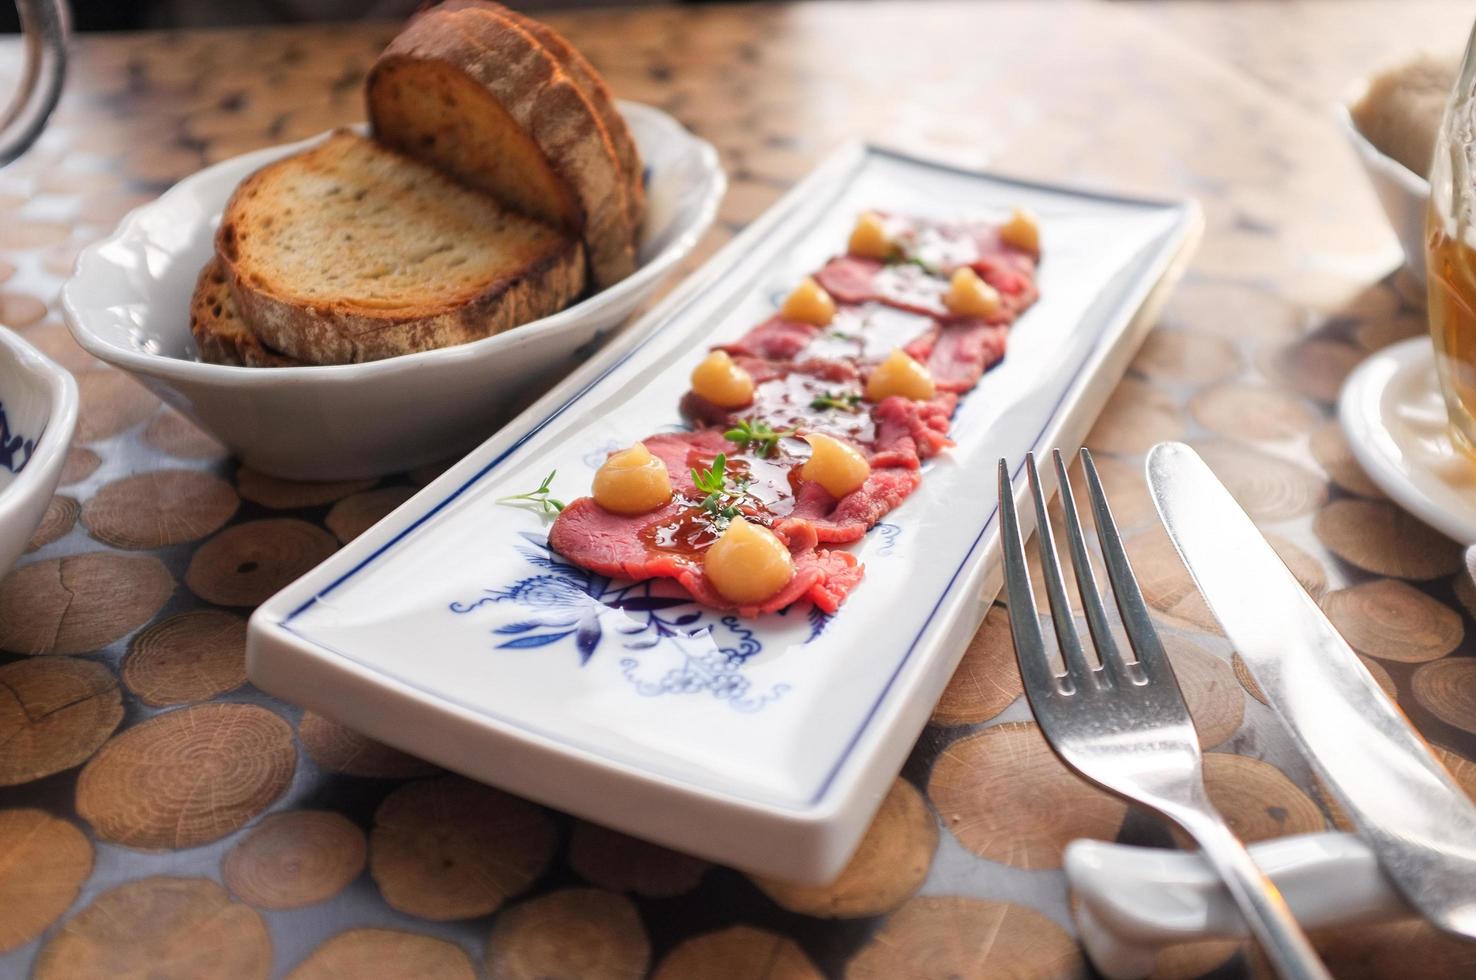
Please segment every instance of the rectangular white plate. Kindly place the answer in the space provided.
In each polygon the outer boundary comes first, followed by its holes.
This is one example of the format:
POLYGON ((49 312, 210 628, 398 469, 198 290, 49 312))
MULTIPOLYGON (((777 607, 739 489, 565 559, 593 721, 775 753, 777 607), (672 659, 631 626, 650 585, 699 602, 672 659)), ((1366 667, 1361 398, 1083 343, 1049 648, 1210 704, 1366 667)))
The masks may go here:
POLYGON ((261 607, 251 619, 248 667, 257 686, 452 769, 605 824, 748 870, 819 881, 839 873, 998 588, 995 469, 1000 456, 1020 465, 1027 450, 1077 446, 1147 326, 1143 308, 1197 238, 1200 219, 1193 202, 1159 202, 1090 194, 961 171, 875 149, 849 148, 828 161, 617 342, 379 525, 261 607), (962 402, 954 422, 955 449, 930 463, 921 489, 853 548, 867 567, 866 579, 837 614, 827 620, 803 608, 746 621, 700 609, 671 587, 613 582, 577 570, 540 546, 547 524, 539 514, 498 504, 495 499, 533 488, 555 468, 555 496, 580 497, 607 451, 681 422, 676 405, 699 353, 760 323, 792 285, 842 249, 856 214, 870 207, 949 219, 1002 216, 1017 205, 1036 211, 1044 229, 1039 302, 1014 326, 1006 359, 962 402))

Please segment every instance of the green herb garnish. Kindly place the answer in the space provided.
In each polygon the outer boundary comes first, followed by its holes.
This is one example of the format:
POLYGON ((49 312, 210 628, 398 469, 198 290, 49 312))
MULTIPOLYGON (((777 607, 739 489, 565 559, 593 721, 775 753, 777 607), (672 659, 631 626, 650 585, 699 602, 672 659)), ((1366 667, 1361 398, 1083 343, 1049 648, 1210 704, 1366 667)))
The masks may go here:
POLYGON ((513 505, 521 505, 536 504, 543 513, 555 515, 562 511, 567 504, 550 496, 550 486, 557 473, 555 469, 544 479, 537 489, 521 494, 498 498, 497 502, 513 505))
POLYGON ((700 507, 712 515, 714 530, 723 531, 732 519, 740 515, 741 511, 738 505, 747 494, 749 481, 740 481, 729 487, 726 471, 727 459, 725 454, 719 453, 707 470, 692 468, 691 473, 694 485, 699 492, 705 495, 700 507))
POLYGON ((795 435, 798 430, 794 428, 778 431, 773 430, 766 422, 744 419, 724 433, 725 438, 735 443, 741 448, 748 448, 761 457, 769 457, 777 453, 779 441, 784 438, 795 435))
POLYGON ((694 485, 699 492, 709 495, 722 495, 726 490, 726 454, 718 453, 710 467, 704 471, 693 466, 691 473, 694 485))
POLYGON ((941 275, 941 270, 935 266, 918 257, 913 256, 909 257, 899 257, 891 261, 889 264, 900 265, 915 265, 929 275, 936 276, 941 275))
POLYGON ((854 413, 858 412, 862 398, 859 393, 835 393, 827 391, 814 398, 810 404, 811 409, 826 410, 832 409, 854 413))

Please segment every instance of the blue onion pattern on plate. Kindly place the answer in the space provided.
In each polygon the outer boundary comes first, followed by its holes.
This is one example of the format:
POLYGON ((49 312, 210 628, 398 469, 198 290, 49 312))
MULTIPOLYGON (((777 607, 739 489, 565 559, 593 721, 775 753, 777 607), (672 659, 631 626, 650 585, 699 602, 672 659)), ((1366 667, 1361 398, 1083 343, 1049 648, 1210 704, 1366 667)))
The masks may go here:
POLYGON ((35 453, 36 439, 27 437, 22 433, 13 433, 3 402, 0 402, 0 467, 14 474, 19 474, 35 453))
MULTIPOLYGON (((707 692, 736 710, 751 712, 780 697, 790 686, 782 683, 757 693, 743 673, 744 664, 763 649, 753 630, 732 614, 713 618, 673 584, 659 581, 623 582, 575 566, 550 549, 545 536, 520 532, 525 543, 516 548, 525 560, 541 571, 467 602, 455 601, 448 606, 453 614, 466 615, 493 604, 516 604, 526 614, 492 629, 496 649, 526 649, 572 645, 582 667, 609 641, 623 651, 621 671, 638 695, 649 697, 707 692)), ((812 606, 807 612, 811 629, 807 643, 819 636, 831 617, 812 606)))

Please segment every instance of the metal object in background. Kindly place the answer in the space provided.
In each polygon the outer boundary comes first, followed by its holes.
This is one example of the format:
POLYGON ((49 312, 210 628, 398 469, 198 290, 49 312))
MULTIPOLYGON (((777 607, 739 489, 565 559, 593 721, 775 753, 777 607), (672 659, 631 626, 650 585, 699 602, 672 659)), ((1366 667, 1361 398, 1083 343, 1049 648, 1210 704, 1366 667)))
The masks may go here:
POLYGON ((1279 975, 1296 980, 1330 977, 1281 896, 1209 800, 1203 780, 1202 756, 1190 714, 1139 590, 1089 452, 1082 449, 1081 458, 1108 577, 1135 659, 1129 662, 1118 648, 1092 570, 1061 452, 1053 454, 1071 554, 1083 610, 1101 665, 1092 666, 1077 634, 1033 454, 1027 457, 1026 467, 1037 518, 1036 533, 1055 631, 1066 674, 1057 676, 1050 663, 1033 596, 1008 467, 1002 459, 999 472, 1002 548, 1011 627, 1025 693, 1047 742, 1068 767, 1108 791, 1149 808, 1178 825, 1199 844, 1201 852, 1222 878, 1279 975))
POLYGON ((1411 905, 1435 925, 1455 935, 1476 939, 1476 809, 1395 706, 1205 462, 1187 445, 1163 442, 1148 453, 1147 474, 1153 497, 1172 541, 1234 648, 1246 662, 1268 701, 1379 858, 1380 864, 1411 905))
POLYGON ((9 104, 0 115, 0 166, 4 166, 17 158, 37 140, 60 97, 64 83, 69 19, 64 0, 16 0, 23 34, 24 59, 18 87, 9 104))

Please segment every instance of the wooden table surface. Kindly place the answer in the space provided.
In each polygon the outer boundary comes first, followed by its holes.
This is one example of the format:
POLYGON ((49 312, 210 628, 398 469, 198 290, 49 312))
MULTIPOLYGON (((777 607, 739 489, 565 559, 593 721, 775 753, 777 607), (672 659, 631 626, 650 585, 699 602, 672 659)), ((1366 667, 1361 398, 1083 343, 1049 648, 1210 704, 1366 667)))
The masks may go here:
MULTIPOLYGON (((0 176, 0 320, 76 372, 82 419, 59 493, 22 564, 0 587, 0 976, 43 977, 633 977, 996 977, 1081 975, 1059 858, 1076 836, 1168 843, 1163 827, 1068 776, 1045 748, 1022 701, 1001 608, 991 612, 851 866, 832 888, 798 888, 708 865, 478 787, 258 692, 244 682, 244 617, 253 606, 394 507, 435 472, 332 485, 292 485, 238 467, 213 440, 74 345, 60 321, 56 295, 77 251, 134 207, 204 164, 361 118, 360 78, 394 25, 79 38, 66 98, 42 144, 0 176)), ((1098 454, 1202 734, 1212 795, 1248 841, 1339 825, 1340 819, 1237 665, 1153 520, 1139 473, 1142 452, 1161 438, 1196 444, 1468 788, 1476 782, 1476 664, 1468 634, 1476 604, 1455 545, 1403 515, 1360 474, 1330 414, 1340 381, 1367 352, 1423 331, 1422 301, 1328 108, 1350 79, 1419 46, 1457 48, 1469 25, 1470 5, 1386 1, 1354 4, 842 3, 564 13, 552 19, 604 70, 619 95, 660 105, 719 147, 733 185, 692 269, 845 137, 862 137, 1005 172, 1201 199, 1209 227, 1197 259, 1088 440, 1098 454)), ((1338 976, 1473 976, 1476 951, 1412 922, 1317 936, 1338 976)), ((1235 976, 1262 971, 1240 944, 1213 941, 1164 953, 1159 977, 1235 976)))

